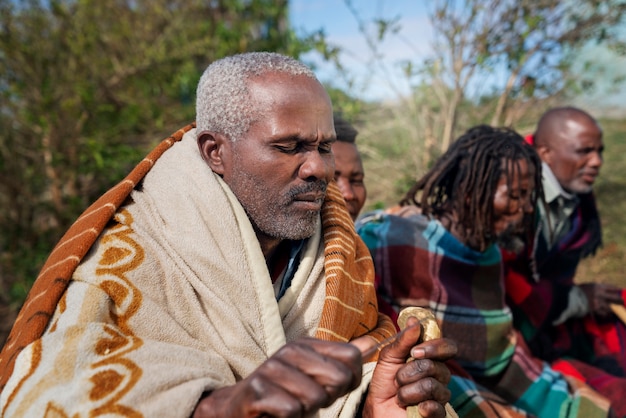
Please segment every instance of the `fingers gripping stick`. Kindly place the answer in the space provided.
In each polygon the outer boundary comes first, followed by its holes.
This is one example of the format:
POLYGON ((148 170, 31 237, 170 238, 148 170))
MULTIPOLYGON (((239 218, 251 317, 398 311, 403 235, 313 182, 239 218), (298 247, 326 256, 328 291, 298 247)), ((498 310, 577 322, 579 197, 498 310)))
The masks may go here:
MULTIPOLYGON (((406 328, 408 319, 413 316, 418 319, 420 323, 421 331, 420 339, 418 343, 441 337, 441 332, 435 317, 430 309, 418 307, 407 307, 400 311, 397 322, 399 326, 403 331, 406 328)), ((422 417, 418 410, 417 405, 407 407, 407 418, 422 418, 422 417)), ((446 417, 449 418, 458 417, 449 403, 445 405, 446 413, 446 417)), ((407 361, 413 360, 411 357, 407 361)))

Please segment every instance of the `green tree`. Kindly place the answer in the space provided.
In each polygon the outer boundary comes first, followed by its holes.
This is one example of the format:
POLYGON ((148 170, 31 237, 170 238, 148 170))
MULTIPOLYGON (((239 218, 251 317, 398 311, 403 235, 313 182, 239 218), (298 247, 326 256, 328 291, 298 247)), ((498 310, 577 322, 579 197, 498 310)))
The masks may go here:
POLYGON ((288 26, 288 0, 23 0, 0 0, 0 166, 0 304, 8 315, 20 304, 52 246, 83 209, 105 190, 121 179, 125 173, 155 141, 194 119, 195 85, 205 67, 213 60, 234 53, 255 50, 273 50, 296 56, 314 47, 323 49, 324 41, 320 32, 298 38, 288 26))
MULTIPOLYGON (((621 43, 619 30, 626 8, 626 3, 620 0, 582 0, 577 2, 553 0, 435 0, 431 12, 431 19, 435 34, 435 60, 441 69, 433 78, 433 86, 441 79, 450 89, 450 94, 445 96, 444 104, 448 115, 447 125, 455 126, 457 112, 455 110, 460 98, 472 96, 470 90, 479 91, 480 84, 489 88, 488 94, 494 98, 490 123, 494 125, 511 125, 521 118, 526 110, 537 105, 538 101, 554 98, 568 91, 574 81, 570 70, 580 48, 588 42, 598 42, 616 47, 621 43)), ((444 141, 449 142, 455 129, 445 129, 444 141)))

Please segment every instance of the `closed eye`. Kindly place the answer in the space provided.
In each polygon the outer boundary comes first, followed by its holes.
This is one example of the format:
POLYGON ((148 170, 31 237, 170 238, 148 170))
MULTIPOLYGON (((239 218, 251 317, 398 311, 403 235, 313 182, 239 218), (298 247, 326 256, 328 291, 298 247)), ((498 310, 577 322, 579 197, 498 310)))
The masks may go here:
POLYGON ((319 143, 316 141, 309 141, 296 137, 294 138, 288 138, 273 145, 280 152, 288 154, 296 154, 300 152, 304 152, 316 150, 321 154, 330 154, 332 151, 332 144, 336 141, 333 139, 324 141, 319 143))
POLYGON ((332 151, 332 145, 334 141, 325 141, 321 143, 320 142, 319 149, 320 153, 324 153, 324 154, 333 152, 332 151))
POLYGON ((597 148, 591 147, 587 147, 585 148, 579 149, 578 148, 577 153, 581 155, 586 155, 590 154, 594 152, 598 152, 601 156, 604 150, 604 147, 597 148))
POLYGON ((524 189, 522 190, 517 191, 519 192, 510 193, 509 195, 509 199, 514 200, 518 200, 527 198, 529 194, 529 191, 524 189))
POLYGON ((282 145, 277 145, 274 147, 280 151, 280 152, 288 154, 294 154, 298 152, 301 148, 300 144, 299 143, 295 143, 293 144, 288 146, 282 145))
POLYGON ((361 176, 357 177, 354 177, 350 179, 350 182, 351 184, 360 185, 364 184, 364 178, 361 176))

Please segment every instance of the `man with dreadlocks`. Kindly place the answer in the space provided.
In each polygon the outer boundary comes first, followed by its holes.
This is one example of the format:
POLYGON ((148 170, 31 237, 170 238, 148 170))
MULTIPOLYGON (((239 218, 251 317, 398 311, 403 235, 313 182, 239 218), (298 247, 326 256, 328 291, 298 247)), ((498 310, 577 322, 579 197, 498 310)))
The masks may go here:
POLYGON ((605 417, 611 414, 609 401, 582 383, 568 380, 545 363, 531 355, 512 323, 511 311, 506 304, 502 265, 499 245, 516 250, 529 225, 536 202, 542 195, 540 158, 514 130, 481 125, 470 129, 457 140, 426 175, 411 188, 398 207, 365 214, 357 224, 357 230, 369 248, 375 263, 379 308, 397 318, 396 312, 407 306, 425 306, 433 310, 445 337, 456 340, 458 347, 456 359, 447 363, 453 375, 448 387, 451 391, 451 403, 460 417, 605 417))

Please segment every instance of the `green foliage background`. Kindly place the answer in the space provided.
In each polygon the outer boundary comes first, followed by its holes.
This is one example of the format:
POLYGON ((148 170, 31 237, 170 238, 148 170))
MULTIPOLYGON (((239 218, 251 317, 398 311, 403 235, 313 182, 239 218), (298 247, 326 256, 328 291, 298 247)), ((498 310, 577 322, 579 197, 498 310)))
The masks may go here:
POLYGON ((318 49, 332 59, 333 49, 326 49, 321 32, 297 36, 288 26, 288 0, 120 0, 0 0, 0 208, 0 342, 4 336, 48 254, 66 229, 88 205, 125 175, 155 143, 194 119, 195 88, 202 71, 214 60, 230 54, 256 50, 275 51, 296 57, 307 50, 318 49))

